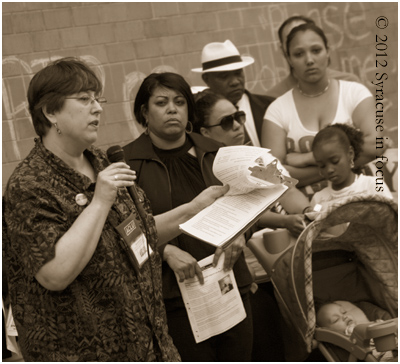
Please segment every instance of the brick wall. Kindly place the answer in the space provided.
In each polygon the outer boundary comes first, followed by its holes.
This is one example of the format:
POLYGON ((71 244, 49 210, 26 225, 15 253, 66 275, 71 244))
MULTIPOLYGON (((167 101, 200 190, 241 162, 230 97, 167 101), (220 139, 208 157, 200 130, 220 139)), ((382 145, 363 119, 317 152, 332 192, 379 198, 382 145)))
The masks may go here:
POLYGON ((397 3, 240 3, 236 2, 200 3, 76 3, 70 2, 36 3, 28 2, 14 3, 4 2, 2 6, 3 42, 3 118, 2 122, 3 154, 3 190, 11 173, 32 147, 35 135, 27 109, 26 92, 32 75, 42 68, 51 60, 66 56, 79 56, 95 68, 103 81, 108 102, 103 113, 97 145, 105 149, 112 144, 125 144, 138 136, 142 130, 136 125, 132 112, 133 101, 141 80, 153 71, 166 70, 182 74, 192 86, 203 85, 201 77, 191 72, 191 68, 200 67, 200 56, 203 46, 209 42, 231 40, 239 49, 241 53, 253 56, 257 62, 245 69, 247 89, 257 93, 263 93, 286 75, 288 71, 278 45, 277 28, 290 15, 301 14, 312 17, 326 32, 332 51, 332 67, 357 74, 363 82, 375 93, 371 83, 375 76, 375 37, 376 31, 375 20, 378 15, 384 15, 389 19, 387 53, 389 80, 385 82, 385 127, 397 147, 397 3))

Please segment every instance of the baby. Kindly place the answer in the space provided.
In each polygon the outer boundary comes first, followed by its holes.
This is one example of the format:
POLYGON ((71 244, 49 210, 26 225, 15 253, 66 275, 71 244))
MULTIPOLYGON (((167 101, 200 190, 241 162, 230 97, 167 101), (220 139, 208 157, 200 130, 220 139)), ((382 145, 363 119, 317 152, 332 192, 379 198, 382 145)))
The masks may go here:
MULTIPOLYGON (((371 323, 371 322, 360 308, 348 301, 334 301, 334 302, 323 304, 316 313, 316 322, 319 327, 328 329, 349 336, 353 333, 354 327, 359 324, 371 323)), ((372 353, 378 361, 397 361, 397 356, 391 351, 381 353, 376 350, 374 346, 373 340, 371 340, 371 345, 373 349, 372 353)), ((383 321, 384 320, 377 320, 376 322, 383 321)))
POLYGON ((335 301, 333 302, 322 305, 318 311, 316 317, 316 322, 318 326, 325 328, 350 336, 354 328, 358 324, 369 323, 370 321, 362 310, 355 305, 348 301, 335 301))

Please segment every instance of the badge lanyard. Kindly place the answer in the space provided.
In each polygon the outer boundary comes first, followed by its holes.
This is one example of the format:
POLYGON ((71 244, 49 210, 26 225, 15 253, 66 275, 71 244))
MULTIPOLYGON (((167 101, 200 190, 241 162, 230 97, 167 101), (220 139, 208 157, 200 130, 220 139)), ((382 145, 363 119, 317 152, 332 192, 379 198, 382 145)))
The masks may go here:
POLYGON ((146 237, 139 225, 132 212, 128 218, 124 220, 121 224, 116 227, 116 229, 123 241, 122 240, 124 250, 126 251, 132 264, 137 272, 139 272, 141 268, 148 259, 153 252, 150 246, 148 246, 146 237))
MULTIPOLYGON (((113 225, 122 239, 119 239, 123 249, 128 255, 129 259, 139 275, 141 268, 153 252, 151 246, 147 244, 147 239, 138 222, 132 212, 127 219, 117 226, 113 225)), ((137 196, 135 206, 146 232, 147 228, 147 213, 142 205, 142 201, 138 196, 137 196)), ((75 198, 76 203, 80 206, 84 206, 88 203, 88 199, 86 195, 82 193, 78 193, 75 198)))

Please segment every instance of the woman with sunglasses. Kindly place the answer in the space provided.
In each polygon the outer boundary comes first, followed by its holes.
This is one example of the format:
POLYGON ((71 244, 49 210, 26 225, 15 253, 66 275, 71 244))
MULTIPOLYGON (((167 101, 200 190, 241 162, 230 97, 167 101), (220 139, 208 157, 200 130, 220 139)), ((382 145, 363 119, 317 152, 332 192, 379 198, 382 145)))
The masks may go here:
MULTIPOLYGON (((220 142, 227 146, 244 145, 244 129, 245 115, 242 111, 238 111, 232 103, 223 96, 208 89, 196 94, 196 116, 194 126, 194 131, 220 142)), ((254 336, 252 361, 284 361, 284 353, 282 345, 283 340, 279 335, 279 326, 277 319, 280 315, 273 292, 273 288, 270 282, 257 282, 259 289, 251 296, 254 336)), ((299 235, 304 228, 302 210, 309 205, 307 198, 296 188, 291 188, 273 208, 263 214, 256 225, 252 227, 248 233, 250 235, 259 229, 267 227, 272 228, 286 228, 295 235, 299 235)), ((248 249, 245 255, 250 258, 254 256, 248 249)), ((279 169, 283 170, 285 174, 289 175, 278 161, 279 169)), ((274 156, 270 154, 270 161, 275 160, 274 156)))
POLYGON ((194 124, 193 122, 194 131, 222 143, 227 146, 244 144, 245 136, 244 124, 246 120, 246 115, 244 111, 238 111, 236 107, 227 99, 223 96, 207 89, 195 95, 196 103, 196 119, 194 124))
MULTIPOLYGON (((137 183, 145 192, 150 201, 153 212, 156 218, 170 210, 184 206, 208 186, 221 184, 212 173, 212 165, 216 154, 221 145, 213 140, 192 132, 194 116, 194 99, 189 85, 180 75, 170 72, 149 75, 141 84, 134 103, 134 113, 137 120, 145 129, 144 133, 138 138, 124 147, 126 161, 137 174, 137 183)), ((163 284, 164 301, 167 313, 169 332, 183 360, 196 362, 211 361, 251 361, 252 323, 249 295, 252 279, 242 252, 245 242, 243 237, 238 238, 225 251, 224 269, 233 269, 247 315, 245 319, 229 330, 200 343, 196 344, 176 279, 175 272, 179 277, 180 281, 197 276, 203 282, 202 272, 197 262, 202 259, 215 253, 214 264, 218 261, 223 250, 184 234, 172 238, 160 251, 164 260, 162 276, 163 284)))
MULTIPOLYGON (((226 146, 243 145, 244 141, 244 125, 246 116, 243 111, 237 111, 236 107, 227 99, 223 96, 207 89, 195 95, 196 103, 196 117, 192 127, 194 131, 219 142, 226 146)), ((282 213, 278 214, 268 211, 261 217, 258 223, 258 228, 286 228, 296 235, 300 234, 304 228, 303 221, 304 216, 300 213, 308 206, 306 197, 300 191, 295 188, 291 188, 281 199, 285 209, 292 215, 282 213)), ((278 160, 278 168, 288 176, 289 174, 278 160)), ((271 163, 275 158, 271 153, 270 158, 271 163)), ((278 208, 281 210, 282 206, 278 208)))

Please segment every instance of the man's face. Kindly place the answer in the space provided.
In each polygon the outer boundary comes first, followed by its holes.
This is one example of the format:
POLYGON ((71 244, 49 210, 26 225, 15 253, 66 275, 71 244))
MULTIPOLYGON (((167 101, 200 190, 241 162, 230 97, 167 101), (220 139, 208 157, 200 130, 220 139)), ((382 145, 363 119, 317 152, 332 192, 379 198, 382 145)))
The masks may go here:
POLYGON ((235 105, 242 98, 245 88, 245 78, 244 74, 243 69, 237 69, 239 70, 216 72, 203 73, 203 79, 209 88, 214 92, 222 95, 225 97, 235 105))
POLYGON ((302 24, 305 24, 305 22, 301 20, 296 20, 286 25, 282 30, 282 39, 281 48, 284 54, 285 58, 287 53, 286 44, 287 38, 291 30, 296 27, 302 24))

